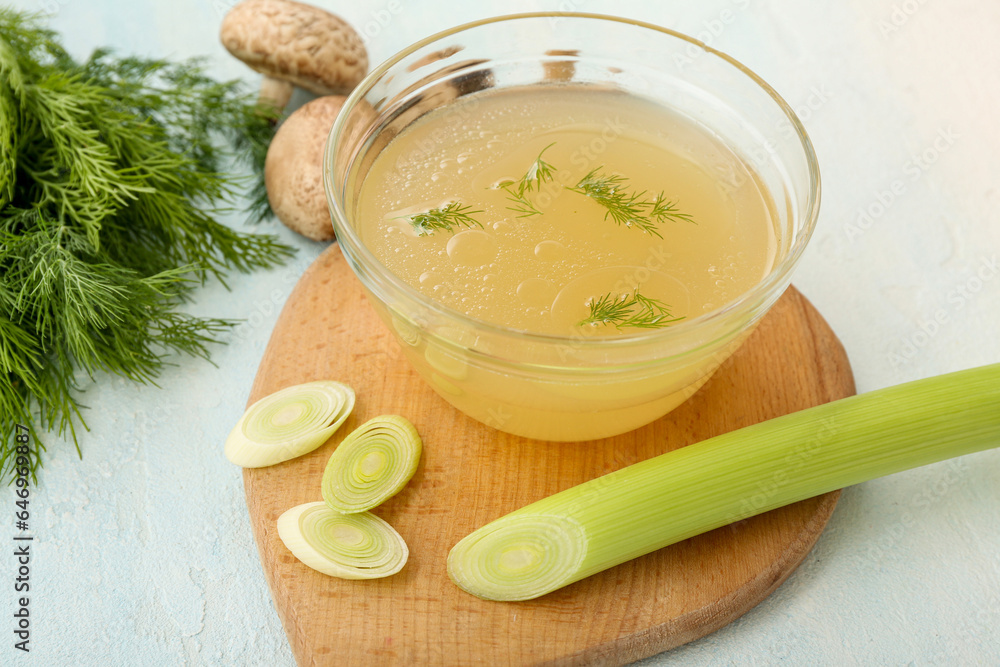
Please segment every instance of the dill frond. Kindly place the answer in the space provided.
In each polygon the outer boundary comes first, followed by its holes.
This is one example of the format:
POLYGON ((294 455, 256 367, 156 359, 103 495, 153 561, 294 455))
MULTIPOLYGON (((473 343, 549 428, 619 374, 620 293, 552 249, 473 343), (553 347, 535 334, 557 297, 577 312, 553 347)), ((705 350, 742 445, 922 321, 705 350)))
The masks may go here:
POLYGON ((543 148, 526 172, 518 181, 503 181, 497 186, 507 192, 507 198, 515 205, 507 209, 517 212, 519 217, 528 217, 542 214, 534 203, 529 200, 526 195, 532 192, 540 192, 542 185, 553 180, 553 173, 556 169, 541 158, 543 154, 555 144, 553 143, 543 148))
POLYGON ((634 227, 662 239, 658 225, 668 221, 695 222, 689 214, 679 212, 675 203, 665 199, 662 191, 654 199, 647 199, 645 190, 637 193, 628 191, 627 179, 619 175, 602 173, 603 166, 592 170, 574 186, 567 189, 587 196, 606 209, 605 219, 611 218, 619 226, 634 227))
POLYGON ((474 227, 482 228, 482 224, 471 216, 483 212, 479 210, 471 210, 471 206, 463 205, 458 202, 451 202, 444 206, 431 209, 425 212, 406 217, 419 236, 431 235, 436 231, 445 231, 454 232, 456 228, 461 227, 469 228, 474 227))
POLYGON ((659 300, 646 297, 640 294, 637 287, 630 293, 609 293, 592 300, 588 303, 590 310, 589 316, 578 323, 578 326, 601 326, 614 325, 617 329, 630 328, 661 328, 685 318, 675 317, 670 313, 670 306, 659 300))

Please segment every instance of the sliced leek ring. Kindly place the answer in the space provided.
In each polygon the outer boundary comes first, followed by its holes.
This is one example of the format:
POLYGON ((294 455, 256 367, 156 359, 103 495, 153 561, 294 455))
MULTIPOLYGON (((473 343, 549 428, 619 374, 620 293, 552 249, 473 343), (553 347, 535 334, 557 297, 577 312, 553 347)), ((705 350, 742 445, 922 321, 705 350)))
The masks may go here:
POLYGON ((277 523, 279 537, 296 558, 309 567, 330 576, 346 579, 371 579, 389 576, 400 571, 407 561, 409 553, 405 541, 387 522, 368 512, 345 515, 329 509, 323 501, 303 504, 289 509, 280 516, 277 523))
POLYGON ((323 476, 321 489, 324 500, 331 509, 343 513, 364 512, 377 506, 400 491, 412 477, 418 466, 422 451, 422 442, 413 424, 401 416, 383 415, 370 420, 346 437, 330 457, 323 476))
POLYGON ((270 466, 313 451, 329 439, 348 417, 355 405, 355 393, 349 386, 333 381, 316 381, 288 387, 261 399, 249 407, 229 435, 225 444, 225 454, 232 463, 248 468, 270 466))

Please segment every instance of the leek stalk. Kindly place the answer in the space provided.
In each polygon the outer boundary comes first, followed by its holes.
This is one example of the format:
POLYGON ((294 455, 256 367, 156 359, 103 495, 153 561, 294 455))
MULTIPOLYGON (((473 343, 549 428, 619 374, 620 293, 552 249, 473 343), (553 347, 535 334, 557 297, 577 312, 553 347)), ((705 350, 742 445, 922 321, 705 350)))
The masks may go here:
POLYGON ((891 387, 825 404, 724 434, 633 465, 540 500, 480 528, 456 544, 448 556, 448 574, 459 587, 481 598, 495 600, 523 600, 535 598, 601 571, 679 541, 775 508, 875 478, 1000 445, 1000 363, 891 387))

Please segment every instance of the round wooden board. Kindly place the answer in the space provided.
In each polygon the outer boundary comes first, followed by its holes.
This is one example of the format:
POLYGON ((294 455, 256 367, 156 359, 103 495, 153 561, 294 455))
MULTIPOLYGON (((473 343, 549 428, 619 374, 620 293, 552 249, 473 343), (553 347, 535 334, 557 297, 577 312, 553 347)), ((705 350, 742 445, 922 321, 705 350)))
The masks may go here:
POLYGON ((414 373, 371 307, 335 244, 304 273, 276 324, 251 391, 249 403, 288 385, 320 379, 336 379, 355 387, 358 398, 354 413, 330 441, 309 455, 268 468, 244 470, 244 483, 249 512, 264 571, 294 654, 301 665, 624 664, 697 639, 736 619, 771 593, 807 555, 834 509, 839 491, 805 501, 676 544, 529 602, 505 603, 483 601, 456 588, 446 576, 446 557, 452 545, 475 528, 542 497, 647 458, 736 428, 854 394, 854 382, 843 348, 820 315, 794 288, 789 288, 741 350, 689 401, 659 421, 629 434, 587 443, 542 443, 501 433, 465 417, 439 397, 414 373), (374 511, 393 525, 410 545, 410 560, 401 573, 380 581, 347 581, 327 577, 298 562, 282 544, 275 529, 278 515, 297 504, 321 499, 320 482, 327 459, 343 437, 369 418, 390 412, 409 417, 424 440, 424 457, 416 474, 405 490, 374 511))

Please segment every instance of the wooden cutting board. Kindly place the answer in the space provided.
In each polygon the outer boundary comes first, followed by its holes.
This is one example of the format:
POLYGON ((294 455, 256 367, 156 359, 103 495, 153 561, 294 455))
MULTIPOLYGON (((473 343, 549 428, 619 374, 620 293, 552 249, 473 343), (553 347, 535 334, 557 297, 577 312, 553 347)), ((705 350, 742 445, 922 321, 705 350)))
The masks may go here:
POLYGON ((453 586, 446 574, 446 554, 459 539, 487 522, 542 497, 638 461, 749 424, 854 394, 853 378, 843 348, 820 315, 793 287, 789 289, 739 352, 694 397, 665 418, 629 434, 587 443, 543 443, 497 432, 464 416, 435 394, 410 367, 370 306, 336 245, 331 246, 304 274, 280 315, 253 384, 249 403, 290 384, 332 378, 354 386, 358 398, 354 413, 329 442, 311 454, 271 467, 244 471, 246 499, 264 571, 293 652, 300 665, 488 665, 555 664, 620 665, 672 648, 710 633, 745 613, 781 584, 812 547, 834 509, 839 491, 805 501, 679 543, 529 602, 505 603, 482 601, 453 586), (409 544, 411 558, 401 573, 378 581, 346 581, 327 577, 298 562, 282 544, 275 529, 278 515, 297 504, 321 499, 320 482, 327 459, 341 439, 367 419, 387 412, 408 416, 423 437, 425 454, 415 477, 402 492, 374 511, 394 526, 409 544))

